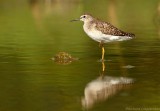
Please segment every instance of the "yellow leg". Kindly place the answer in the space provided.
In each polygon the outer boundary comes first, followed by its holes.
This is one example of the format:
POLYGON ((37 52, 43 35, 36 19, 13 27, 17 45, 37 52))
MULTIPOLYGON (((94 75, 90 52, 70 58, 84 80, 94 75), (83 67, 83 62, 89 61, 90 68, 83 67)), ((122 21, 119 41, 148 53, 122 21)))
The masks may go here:
POLYGON ((105 65, 103 60, 102 62, 102 72, 106 71, 105 70, 105 65))
POLYGON ((102 59, 102 73, 99 75, 103 78, 105 73, 105 69, 106 69, 104 61, 102 59))
POLYGON ((104 57, 105 51, 104 46, 102 46, 102 61, 104 61, 104 57))

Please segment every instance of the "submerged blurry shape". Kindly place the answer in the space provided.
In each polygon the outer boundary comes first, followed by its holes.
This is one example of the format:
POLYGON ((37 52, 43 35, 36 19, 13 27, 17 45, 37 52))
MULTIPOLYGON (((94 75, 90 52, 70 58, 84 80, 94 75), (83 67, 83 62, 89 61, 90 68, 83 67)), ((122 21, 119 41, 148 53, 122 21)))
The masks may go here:
POLYGON ((72 57, 69 53, 65 52, 60 52, 56 54, 52 59, 53 60, 57 63, 60 64, 65 64, 63 65, 68 64, 69 64, 74 61, 79 59, 77 58, 72 57))
POLYGON ((107 76, 102 77, 104 78, 100 77, 99 77, 96 79, 87 84, 84 91, 84 97, 82 99, 82 104, 83 108, 88 109, 92 108, 93 107, 95 103, 102 101, 104 101, 110 97, 111 96, 115 94, 122 89, 126 87, 134 82, 132 78, 122 77, 117 77, 107 76))
POLYGON ((134 68, 136 66, 129 65, 125 65, 127 66, 123 66, 123 68, 130 69, 130 68, 134 68))

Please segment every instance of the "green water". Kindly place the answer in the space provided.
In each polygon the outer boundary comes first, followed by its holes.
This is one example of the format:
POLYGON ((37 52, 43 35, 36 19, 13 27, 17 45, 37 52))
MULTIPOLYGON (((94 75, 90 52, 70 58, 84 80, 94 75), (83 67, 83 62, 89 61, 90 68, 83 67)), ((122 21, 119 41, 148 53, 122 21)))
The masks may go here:
POLYGON ((102 68, 102 63, 97 61, 101 58, 101 51, 97 43, 91 40, 83 31, 81 22, 71 23, 70 20, 78 17, 82 14, 86 12, 111 23, 123 30, 134 33, 137 37, 133 40, 116 43, 112 43, 106 44, 105 64, 106 68, 103 76, 120 77, 126 77, 134 79, 136 81, 128 87, 118 91, 108 98, 96 103, 88 110, 95 111, 123 111, 128 110, 125 108, 160 108, 160 69, 159 71, 160 63, 160 1, 156 0, 139 0, 135 1, 127 0, 67 0, 47 0, 1 0, 0 3, 0 111, 81 111, 87 109, 82 106, 81 98, 84 98, 84 91, 88 84, 95 80, 100 76, 102 68), (64 51, 69 53, 73 56, 79 58, 79 60, 67 65, 61 65, 54 62, 51 58, 59 52, 64 51), (128 65, 135 66, 132 68, 123 68, 128 65))

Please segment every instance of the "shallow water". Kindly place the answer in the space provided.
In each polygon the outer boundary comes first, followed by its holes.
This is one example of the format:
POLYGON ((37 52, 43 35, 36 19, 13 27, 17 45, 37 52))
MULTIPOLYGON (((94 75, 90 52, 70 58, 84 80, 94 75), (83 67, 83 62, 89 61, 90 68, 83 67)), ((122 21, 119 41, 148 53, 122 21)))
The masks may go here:
MULTIPOLYGON (((92 5, 90 0, 85 1, 79 0, 76 1, 70 0, 63 1, 59 0, 52 1, 38 0, 13 0, 1 0, 0 3, 0 91, 0 110, 3 111, 77 111, 85 110, 98 111, 106 111, 110 110, 115 111, 120 111, 129 110, 129 108, 160 108, 160 79, 160 72, 159 68, 160 64, 160 44, 160 2, 157 0, 146 1, 146 0, 135 1, 127 0, 119 1, 121 0, 100 0, 102 1, 92 0, 92 5), (106 51, 105 58, 106 60, 103 65, 99 60, 101 57, 101 51, 97 43, 91 40, 82 30, 82 23, 78 22, 72 23, 68 21, 78 17, 85 12, 87 12, 106 21, 110 22, 121 29, 135 34, 136 38, 129 41, 110 43, 105 46, 106 51), (82 100, 85 96, 84 92, 88 85, 97 80, 101 77, 102 73, 104 77, 114 77, 118 78, 125 77, 135 80, 132 84, 126 85, 119 88, 113 87, 113 89, 109 89, 110 92, 103 93, 100 97, 94 100, 95 103, 90 107, 83 106, 82 100), (70 64, 63 65, 55 63, 52 59, 57 53, 63 51, 64 51, 79 59, 78 61, 74 61, 70 64), (104 94, 111 94, 108 98, 103 95, 104 94), (105 71, 102 72, 102 68, 105 64, 105 71)), ((90 99, 95 98, 91 94, 90 99)), ((106 85, 102 89, 106 90, 106 85)), ((106 80, 100 81, 106 83, 106 80)))

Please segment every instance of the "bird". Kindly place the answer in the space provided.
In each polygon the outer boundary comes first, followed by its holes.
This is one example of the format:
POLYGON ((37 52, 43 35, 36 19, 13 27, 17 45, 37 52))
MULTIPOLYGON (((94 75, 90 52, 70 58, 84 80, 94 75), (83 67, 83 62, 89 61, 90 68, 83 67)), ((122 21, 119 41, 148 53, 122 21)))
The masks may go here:
POLYGON ((102 49, 102 56, 101 60, 104 61, 104 56, 105 52, 104 45, 106 43, 118 41, 121 41, 133 39, 135 36, 135 34, 131 33, 125 32, 119 29, 110 23, 108 22, 103 21, 94 17, 90 14, 85 14, 81 15, 79 18, 72 20, 71 21, 71 22, 78 21, 82 21, 84 23, 83 26, 84 32, 92 39, 97 42, 99 42, 99 45, 102 49))

